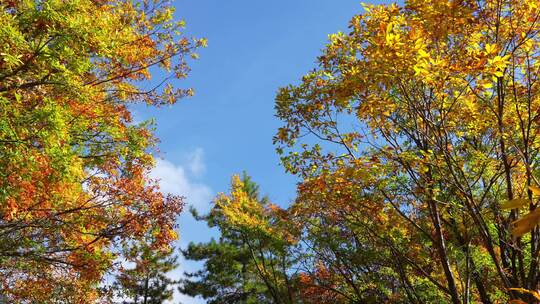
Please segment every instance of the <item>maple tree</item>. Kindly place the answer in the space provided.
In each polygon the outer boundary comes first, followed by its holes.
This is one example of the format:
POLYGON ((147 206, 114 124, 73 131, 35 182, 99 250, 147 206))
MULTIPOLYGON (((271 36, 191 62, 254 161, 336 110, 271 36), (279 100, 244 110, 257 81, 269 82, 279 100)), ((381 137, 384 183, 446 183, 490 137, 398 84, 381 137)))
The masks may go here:
POLYGON ((134 123, 128 106, 140 101, 155 106, 172 104, 179 98, 193 94, 190 89, 174 89, 167 81, 172 78, 184 78, 189 70, 185 59, 196 56, 195 49, 206 44, 205 40, 187 38, 182 34, 183 22, 173 20, 174 9, 168 0, 55 0, 45 1, 23 0, 18 1, 2 0, 0 4, 0 132, 0 289, 11 303, 89 303, 100 299, 98 284, 106 271, 114 268, 118 254, 116 249, 124 244, 140 241, 146 234, 154 235, 150 247, 156 250, 166 248, 176 237, 174 222, 183 205, 179 197, 162 195, 155 181, 147 176, 153 165, 152 150, 155 143, 150 122, 134 123), (151 72, 159 71, 164 78, 150 83, 151 72))
POLYGON ((328 45, 318 60, 319 67, 303 77, 302 84, 281 88, 276 101, 277 116, 285 123, 274 138, 287 170, 302 177, 298 198, 289 211, 300 223, 315 259, 310 274, 304 279, 319 288, 315 293, 331 292, 336 296, 361 300, 366 293, 380 301, 398 303, 494 303, 508 301, 515 303, 537 303, 539 290, 540 228, 538 152, 540 148, 538 129, 540 104, 539 89, 540 3, 535 0, 441 1, 409 0, 402 5, 364 5, 365 13, 353 17, 349 25, 350 32, 333 34, 328 45))

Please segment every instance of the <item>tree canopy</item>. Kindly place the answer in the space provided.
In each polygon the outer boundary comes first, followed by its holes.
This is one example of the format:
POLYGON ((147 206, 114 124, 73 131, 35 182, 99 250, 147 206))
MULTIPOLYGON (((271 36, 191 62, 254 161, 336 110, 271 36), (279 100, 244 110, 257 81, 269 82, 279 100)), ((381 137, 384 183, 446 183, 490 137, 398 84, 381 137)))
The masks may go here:
POLYGON ((538 198, 539 106, 539 1, 409 1, 402 5, 364 5, 365 13, 353 17, 349 24, 350 32, 331 35, 329 44, 318 59, 319 66, 302 78, 302 84, 281 88, 276 100, 277 116, 285 123, 274 138, 287 170, 302 177, 298 198, 290 210, 296 221, 302 222, 307 240, 325 276, 315 273, 310 277, 323 289, 337 289, 344 297, 358 300, 373 296, 384 302, 433 303, 493 303, 510 300, 517 303, 538 301, 538 294, 526 293, 539 288, 539 219, 538 198))
POLYGON ((98 286, 105 272, 115 267, 120 246, 137 243, 146 234, 154 235, 152 248, 163 248, 176 238, 175 221, 184 204, 179 197, 164 196, 147 174, 153 165, 152 153, 155 140, 150 122, 134 123, 128 105, 141 102, 156 106, 174 103, 177 99, 191 94, 191 89, 175 89, 166 81, 172 78, 183 78, 189 70, 186 61, 197 47, 205 45, 205 40, 187 38, 182 33, 184 22, 173 20, 174 9, 167 0, 85 0, 15 1, 1 0, 0 5, 0 132, 0 288, 9 301, 16 303, 88 303, 100 297, 98 286), (164 79, 149 81, 152 73, 159 70, 164 79))
MULTIPOLYGON (((540 14, 538 1, 410 1, 402 5, 364 5, 364 13, 351 18, 349 32, 333 34, 318 61, 318 67, 302 77, 302 83, 281 88, 276 98, 276 115, 284 123, 273 138, 286 170, 301 177, 296 200, 286 210, 275 206, 273 213, 249 203, 235 187, 224 203, 218 197, 215 208, 222 208, 224 225, 248 229, 250 242, 263 242, 268 235, 281 244, 289 262, 281 273, 289 275, 294 291, 283 303, 539 303, 540 213, 538 206, 540 193, 538 163, 540 144, 538 129, 540 105, 538 80, 540 40, 538 35, 540 14)), ((251 272, 262 283, 266 273, 251 272)), ((257 257, 252 256, 251 263, 257 263, 257 257)))
POLYGON ((279 216, 281 209, 270 203, 267 197, 260 197, 259 186, 253 182, 245 172, 243 177, 237 176, 232 177, 230 194, 223 194, 216 197, 214 207, 208 215, 201 216, 194 211, 195 218, 207 222, 208 226, 218 228, 220 233, 219 240, 213 239, 209 242, 200 244, 190 243, 187 249, 183 250, 185 259, 204 262, 204 268, 193 273, 186 273, 186 278, 181 281, 180 292, 192 296, 200 296, 212 304, 229 303, 280 303, 285 304, 294 303, 297 281, 296 274, 289 272, 295 261, 292 253, 294 241, 291 234, 283 230, 284 220, 279 216))
POLYGON ((278 89, 274 113, 281 123, 273 140, 285 170, 298 177, 297 196, 290 205, 271 204, 248 175, 233 176, 229 192, 217 195, 210 213, 201 216, 193 210, 195 218, 219 230, 219 238, 180 250, 186 259, 203 263, 202 269, 174 279, 167 274, 178 265, 171 244, 176 238, 177 217, 185 204, 181 197, 163 194, 149 174, 153 167, 156 142, 152 121, 134 122, 129 106, 139 103, 160 107, 192 94, 192 89, 173 87, 169 80, 188 76, 188 58, 197 58, 196 49, 205 46, 207 40, 185 37, 183 21, 176 21, 171 0, 0 0, 0 259, 0 300, 12 303, 162 303, 172 298, 174 288, 187 295, 201 297, 211 303, 341 304, 350 303, 512 303, 540 303, 540 2, 536 0, 408 0, 401 4, 363 5, 363 12, 352 17, 347 32, 332 34, 315 67, 294 84, 278 89))

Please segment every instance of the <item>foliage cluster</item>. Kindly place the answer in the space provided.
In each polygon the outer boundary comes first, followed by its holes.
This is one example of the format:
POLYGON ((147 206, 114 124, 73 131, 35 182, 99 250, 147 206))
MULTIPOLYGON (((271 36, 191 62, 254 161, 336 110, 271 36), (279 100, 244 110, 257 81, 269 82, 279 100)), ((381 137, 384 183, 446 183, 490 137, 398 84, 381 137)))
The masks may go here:
POLYGON ((9 303, 90 303, 104 297, 99 288, 105 274, 117 270, 123 257, 119 248, 128 247, 138 248, 141 242, 154 250, 165 250, 177 236, 174 230, 176 217, 183 207, 182 198, 163 195, 148 174, 153 165, 152 153, 155 142, 150 122, 134 123, 129 108, 130 104, 142 102, 154 106, 169 104, 192 93, 189 89, 173 89, 170 84, 162 86, 170 78, 183 78, 189 70, 186 61, 197 47, 206 45, 204 40, 187 38, 182 33, 183 23, 173 20, 174 9, 168 0, 0 0, 0 290, 9 303), (151 72, 158 72, 165 79, 150 82, 151 72), (154 82, 154 87, 144 88, 154 82))
MULTIPOLYGON (((430 1, 410 0, 402 5, 364 5, 364 13, 353 17, 349 24, 350 32, 331 35, 329 43, 318 60, 318 67, 303 77, 301 84, 281 88, 276 99, 276 116, 284 122, 274 139, 286 170, 301 177, 296 200, 285 210, 249 201, 239 191, 235 180, 230 195, 217 199, 215 212, 220 214, 219 228, 223 231, 233 227, 240 235, 225 234, 225 244, 234 241, 261 255, 269 249, 274 257, 285 257, 281 268, 252 254, 251 263, 271 267, 273 273, 250 267, 252 275, 268 294, 264 299, 276 303, 539 303, 540 274, 539 181, 540 123, 540 9, 538 0, 430 1), (274 295, 290 286, 294 292, 278 299, 274 295)), ((222 291, 224 283, 213 281, 212 289, 222 291)), ((204 275, 210 278, 214 271, 208 263, 204 275)), ((227 271, 237 275, 245 273, 224 265, 227 271)))
POLYGON ((171 78, 184 78, 189 70, 185 62, 206 40, 186 38, 182 32, 183 22, 174 21, 174 10, 169 0, 0 0, 0 257, 0 289, 9 303, 92 303, 113 301, 159 303, 171 298, 173 286, 179 283, 181 293, 205 298, 211 303, 453 303, 540 303, 540 81, 540 3, 536 0, 408 0, 402 5, 364 5, 364 13, 351 18, 348 33, 333 34, 318 61, 318 67, 304 76, 299 84, 281 88, 276 98, 276 116, 284 123, 273 139, 286 170, 300 178, 296 200, 285 209, 269 202, 247 175, 233 177, 230 193, 219 195, 210 214, 194 216, 220 230, 221 237, 208 243, 192 244, 182 252, 187 259, 205 262, 204 268, 177 282, 164 275, 177 265, 169 244, 176 239, 175 221, 183 206, 182 198, 161 194, 156 181, 149 179, 155 142, 150 122, 134 123, 128 105, 139 102, 154 106, 171 104, 193 93, 188 89, 175 89, 166 82, 171 78), (150 81, 151 73, 159 70, 164 79, 150 81), (104 286, 107 276, 117 275, 114 285, 104 286))

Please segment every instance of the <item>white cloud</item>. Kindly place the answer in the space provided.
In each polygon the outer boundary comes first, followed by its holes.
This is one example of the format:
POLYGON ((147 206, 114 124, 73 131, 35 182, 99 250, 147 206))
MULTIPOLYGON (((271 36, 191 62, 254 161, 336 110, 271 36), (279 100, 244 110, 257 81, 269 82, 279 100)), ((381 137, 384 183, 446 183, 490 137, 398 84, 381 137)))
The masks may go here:
POLYGON ((188 154, 187 157, 186 161, 189 169, 194 176, 198 177, 202 176, 205 172, 206 171, 206 167, 204 161, 203 162, 204 156, 204 152, 202 148, 196 148, 193 152, 188 154))
MULTIPOLYGON (((204 162, 204 149, 197 148, 181 157, 182 161, 181 164, 175 164, 168 160, 164 159, 157 159, 155 167, 150 174, 151 178, 159 180, 159 184, 162 192, 181 196, 185 197, 186 204, 195 207, 199 212, 204 213, 208 212, 211 206, 211 201, 214 195, 210 187, 198 180, 203 176, 206 171, 206 166, 204 162)), ((200 222, 196 222, 191 216, 186 208, 179 219, 181 240, 177 244, 184 247, 191 241, 201 241, 208 238, 209 231, 205 224, 200 222)), ((173 279, 177 279, 183 276, 184 271, 196 271, 200 266, 180 258, 180 266, 167 275, 173 279)), ((173 299, 171 303, 194 304, 203 304, 204 300, 183 295, 175 290, 173 299)))
POLYGON ((185 197, 187 204, 195 207, 200 210, 205 210, 207 209, 212 198, 212 191, 207 185, 190 180, 190 179, 186 171, 188 171, 194 174, 201 172, 205 166, 202 162, 202 152, 197 152, 200 154, 194 154, 196 157, 191 157, 192 161, 186 164, 187 170, 186 170, 184 166, 176 165, 169 161, 162 159, 158 159, 155 166, 150 175, 153 179, 158 179, 161 190, 164 193, 168 193, 185 197))
MULTIPOLYGON (((198 297, 199 298, 195 298, 182 294, 175 288, 174 290, 173 299, 167 302, 169 304, 204 304, 205 302, 202 298, 198 297)), ((183 277, 184 269, 185 265, 181 264, 186 262, 182 259, 180 266, 176 269, 167 274, 169 275, 168 276, 174 280, 179 279, 177 278, 183 277)), ((191 269, 187 270, 191 272, 191 269)))

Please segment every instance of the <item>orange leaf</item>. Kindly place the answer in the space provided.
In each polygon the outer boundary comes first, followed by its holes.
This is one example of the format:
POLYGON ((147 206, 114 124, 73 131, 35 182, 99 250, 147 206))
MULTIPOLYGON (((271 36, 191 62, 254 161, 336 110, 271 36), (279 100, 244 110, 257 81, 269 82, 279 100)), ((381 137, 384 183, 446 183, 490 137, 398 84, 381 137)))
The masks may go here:
POLYGON ((533 229, 540 221, 540 208, 539 208, 524 216, 520 219, 513 222, 512 224, 513 228, 512 229, 512 233, 515 237, 519 237, 527 233, 533 229))
MULTIPOLYGON (((540 293, 537 292, 532 290, 528 290, 523 288, 509 288, 509 290, 512 290, 533 295, 536 299, 540 300, 540 293)), ((525 302, 521 302, 519 303, 523 303, 525 302)))

